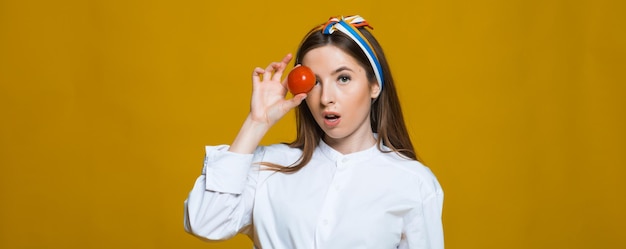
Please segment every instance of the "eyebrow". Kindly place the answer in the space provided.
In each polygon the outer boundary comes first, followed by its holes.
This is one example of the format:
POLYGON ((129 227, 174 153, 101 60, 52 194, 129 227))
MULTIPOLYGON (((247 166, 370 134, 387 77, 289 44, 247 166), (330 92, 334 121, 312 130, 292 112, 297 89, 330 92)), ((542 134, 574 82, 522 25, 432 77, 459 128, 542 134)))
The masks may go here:
POLYGON ((340 72, 345 70, 349 71, 354 72, 353 70, 345 66, 343 66, 335 70, 333 74, 336 74, 340 72))
MULTIPOLYGON (((332 73, 333 75, 338 73, 342 71, 347 71, 354 72, 353 70, 346 66, 343 66, 337 69, 332 73)), ((315 74, 316 79, 319 79, 320 78, 319 75, 315 74)))

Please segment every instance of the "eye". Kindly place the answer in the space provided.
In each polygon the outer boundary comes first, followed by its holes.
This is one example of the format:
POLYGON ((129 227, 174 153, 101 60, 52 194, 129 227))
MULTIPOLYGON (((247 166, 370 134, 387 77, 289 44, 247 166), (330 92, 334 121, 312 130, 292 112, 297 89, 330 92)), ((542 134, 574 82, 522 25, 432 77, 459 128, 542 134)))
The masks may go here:
POLYGON ((340 75, 338 78, 338 82, 342 84, 346 84, 346 83, 350 82, 351 79, 350 76, 346 75, 340 75))

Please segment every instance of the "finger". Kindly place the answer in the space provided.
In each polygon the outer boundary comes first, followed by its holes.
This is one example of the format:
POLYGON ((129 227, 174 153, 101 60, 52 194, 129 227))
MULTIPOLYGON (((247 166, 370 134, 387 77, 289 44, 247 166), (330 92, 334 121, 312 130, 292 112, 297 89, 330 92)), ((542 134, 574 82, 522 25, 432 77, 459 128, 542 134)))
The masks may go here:
POLYGON ((290 62, 293 57, 291 53, 289 53, 282 59, 282 63, 287 64, 290 62))
POLYGON ((255 82, 260 82, 261 78, 261 77, 265 71, 265 70, 259 67, 256 67, 253 71, 252 78, 254 83, 255 82))
MULTIPOLYGON (((272 78, 272 80, 279 81, 283 74, 289 62, 292 60, 293 56, 291 53, 288 53, 282 60, 280 64, 280 67, 277 68, 275 73, 272 78)), ((280 83, 284 85, 285 86, 286 85, 286 81, 285 81, 280 83)))
POLYGON ((266 67, 265 72, 270 74, 274 72, 275 70, 275 66, 276 62, 273 62, 271 63, 266 67))
POLYGON ((288 103, 289 109, 290 109, 294 108, 300 105, 305 98, 306 100, 307 94, 305 93, 301 93, 294 96, 294 97, 289 100, 288 99, 288 103))
POLYGON ((287 66, 287 65, 284 61, 280 63, 278 63, 276 64, 275 71, 273 75, 272 76, 272 80, 276 81, 280 81, 281 78, 287 66))

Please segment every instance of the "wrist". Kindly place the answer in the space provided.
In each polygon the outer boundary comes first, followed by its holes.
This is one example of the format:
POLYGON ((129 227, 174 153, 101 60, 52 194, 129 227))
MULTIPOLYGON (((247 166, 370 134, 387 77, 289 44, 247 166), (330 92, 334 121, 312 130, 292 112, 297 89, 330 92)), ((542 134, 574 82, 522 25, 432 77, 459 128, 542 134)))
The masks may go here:
POLYGON ((254 118, 251 114, 249 114, 244 121, 243 125, 242 126, 242 130, 245 129, 250 131, 256 134, 260 134, 263 135, 271 128, 271 124, 270 124, 265 120, 259 120, 258 118, 254 118))
POLYGON ((244 154, 248 154, 253 153, 256 148, 271 126, 267 123, 256 121, 249 115, 248 115, 243 124, 237 136, 231 145, 228 151, 244 154))

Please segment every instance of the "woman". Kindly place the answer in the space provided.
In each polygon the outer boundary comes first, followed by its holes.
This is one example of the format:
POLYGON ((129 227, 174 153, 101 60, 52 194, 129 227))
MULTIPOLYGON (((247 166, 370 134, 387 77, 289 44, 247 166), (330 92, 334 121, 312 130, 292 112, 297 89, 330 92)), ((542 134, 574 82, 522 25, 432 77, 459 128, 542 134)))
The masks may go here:
POLYGON ((287 90, 281 77, 292 56, 288 55, 281 61, 254 70, 251 110, 239 133, 231 145, 207 146, 204 167, 185 203, 185 228, 187 232, 206 240, 223 240, 243 232, 252 239, 256 248, 443 248, 443 234, 441 220, 443 192, 436 178, 429 169, 418 161, 406 129, 392 77, 381 47, 368 30, 368 23, 358 15, 331 19, 308 33, 299 47, 294 64, 308 66, 316 74, 317 83, 310 92, 295 95, 292 99, 285 99, 287 90), (297 117, 297 139, 289 144, 258 146, 268 129, 290 110, 296 107, 297 117))

